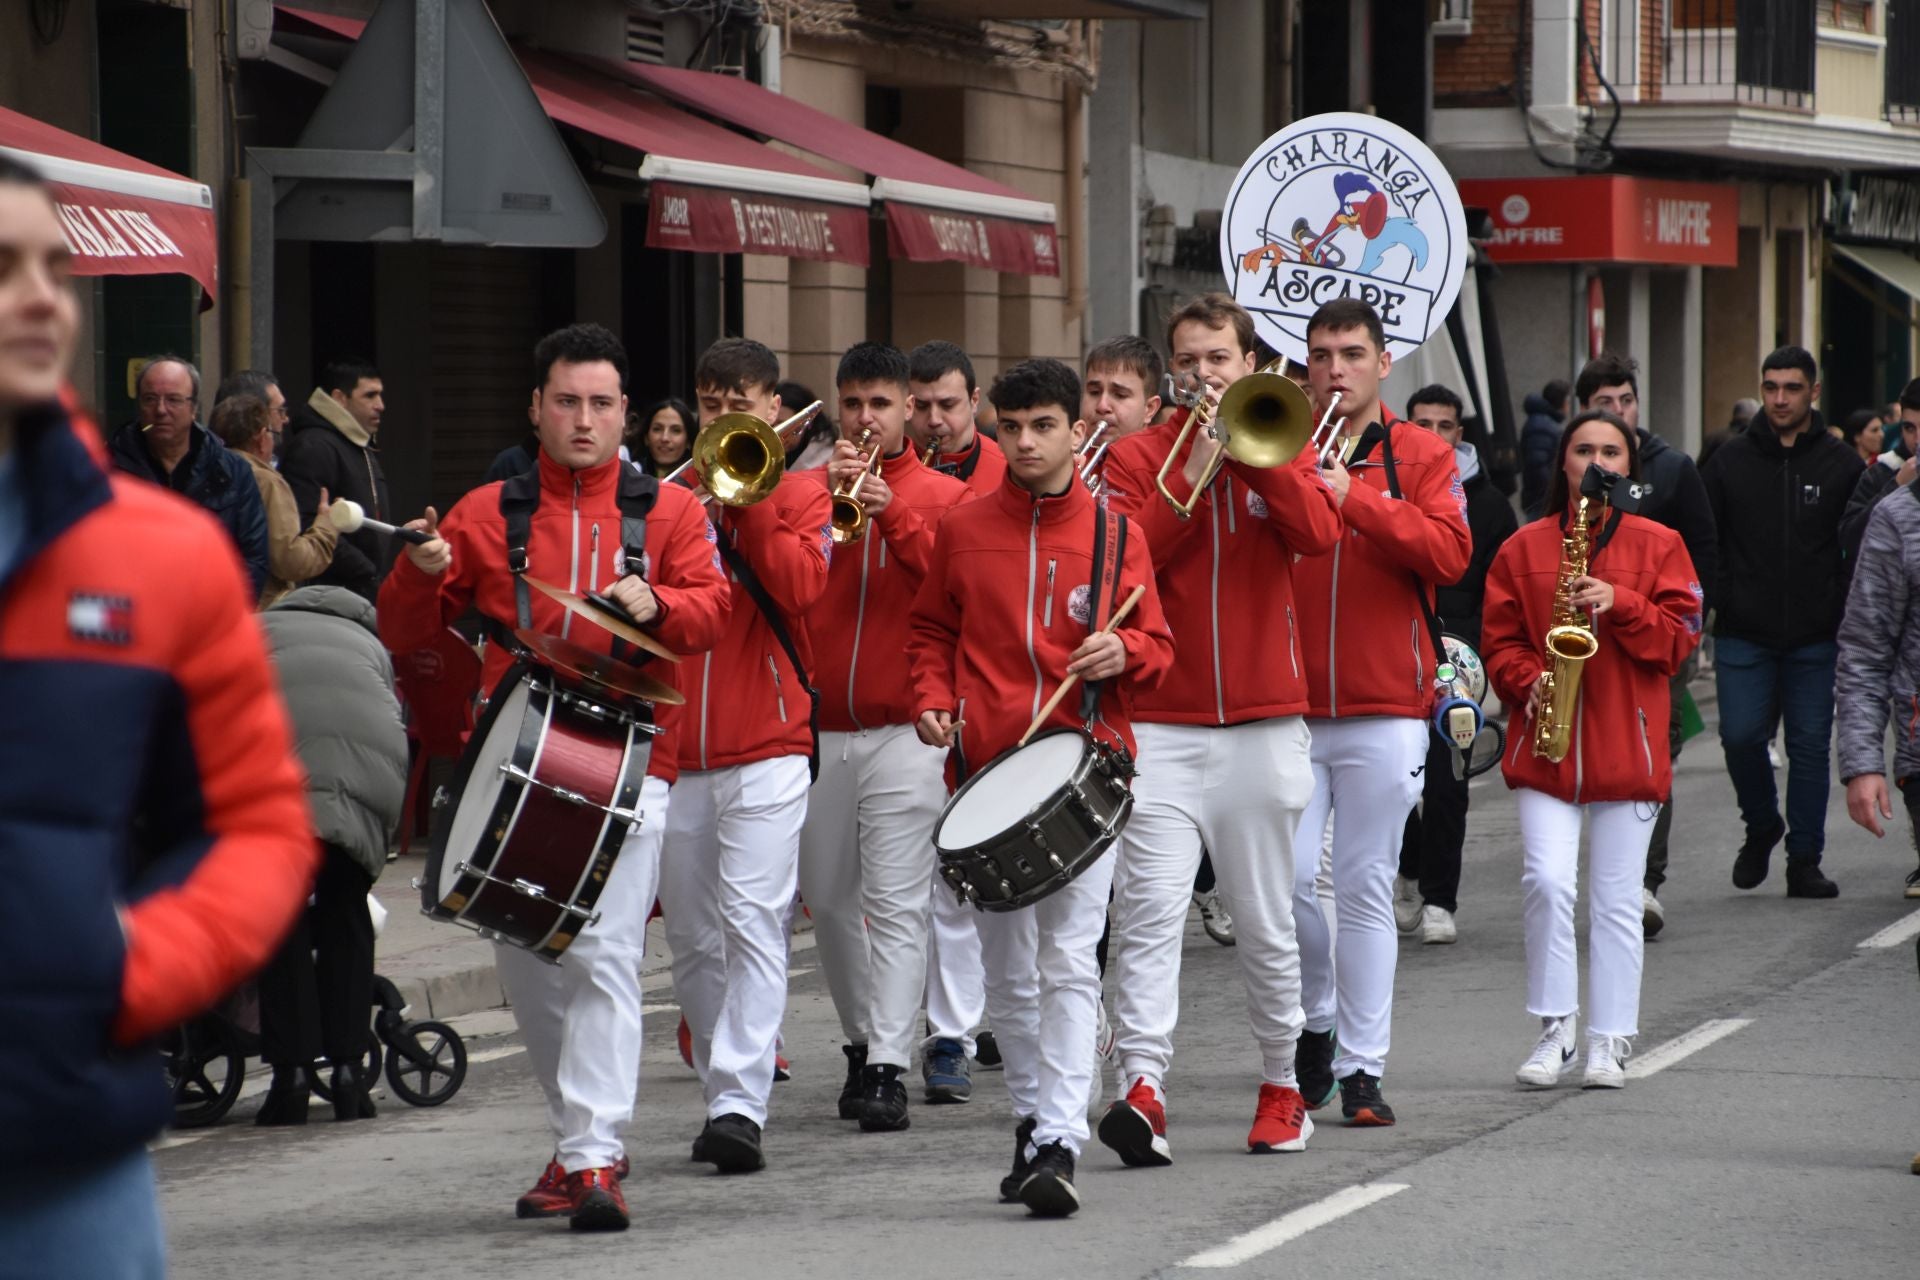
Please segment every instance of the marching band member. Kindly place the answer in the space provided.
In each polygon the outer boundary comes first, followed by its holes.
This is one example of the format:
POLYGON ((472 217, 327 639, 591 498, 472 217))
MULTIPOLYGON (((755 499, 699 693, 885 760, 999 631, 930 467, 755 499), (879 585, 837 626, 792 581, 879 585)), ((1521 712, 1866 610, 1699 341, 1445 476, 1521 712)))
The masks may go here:
POLYGON ((946 341, 929 341, 908 354, 912 416, 908 432, 918 445, 928 450, 927 461, 934 470, 954 477, 967 484, 971 497, 996 492, 1007 468, 1002 447, 976 429, 975 414, 981 398, 971 360, 961 348, 946 341))
POLYGON ((878 450, 879 471, 867 474, 857 494, 869 520, 864 536, 832 557, 827 590, 810 615, 821 702, 820 773, 800 840, 800 890, 814 921, 817 950, 845 1034, 848 1069, 837 1112, 867 1131, 902 1130, 910 1125, 905 1082, 926 979, 930 895, 935 866, 930 837, 942 804, 941 753, 916 741, 906 652, 907 614, 932 555, 935 529, 948 509, 968 496, 964 483, 926 468, 905 435, 909 409, 909 364, 903 353, 883 343, 860 343, 844 353, 836 377, 841 440, 827 469, 805 474, 840 491, 854 483, 878 450), (864 451, 854 443, 869 432, 864 451))
MULTIPOLYGON (((1073 465, 1086 425, 1073 419, 1081 392, 1074 371, 1057 360, 1035 358, 1008 369, 990 390, 1010 468, 1000 491, 948 514, 913 609, 910 649, 920 739, 980 767, 1015 745, 1057 682, 1068 672, 1103 685, 1090 728, 1101 740, 1133 750, 1129 711, 1134 692, 1154 688, 1172 665, 1173 645, 1153 583, 1148 544, 1138 528, 1129 528, 1099 606, 1091 599, 1096 529, 1103 518, 1073 465), (1105 617, 1140 584, 1147 588, 1136 610, 1110 634, 1098 635, 1105 617)), ((1023 1202, 1036 1216, 1067 1216, 1080 1206, 1073 1182, 1076 1159, 1085 1140, 1095 1066, 1093 1051, 1099 986, 1093 951, 1104 921, 1114 861, 1104 856, 1070 883, 1025 909, 976 915, 986 964, 988 1011, 1003 1053, 1007 1084, 1018 1120, 1013 1171, 1001 1184, 1001 1199, 1023 1202)), ((1080 725, 1078 699, 1063 699, 1042 727, 1080 725)))
POLYGON ((1166 367, 1158 351, 1143 336, 1125 335, 1105 340, 1090 349, 1085 358, 1081 416, 1092 427, 1099 422, 1108 423, 1108 432, 1101 440, 1115 442, 1142 431, 1154 422, 1162 404, 1160 393, 1166 367))
POLYGON ((1505 704, 1519 709, 1502 770, 1516 796, 1525 863, 1523 878, 1529 1009, 1543 1024, 1539 1042, 1515 1077, 1523 1087, 1552 1088, 1574 1058, 1579 990, 1574 918, 1582 816, 1589 824, 1588 1088, 1621 1088, 1630 1039, 1637 1034, 1644 943, 1640 891, 1650 836, 1673 779, 1667 736, 1668 682, 1700 641, 1704 606, 1692 563, 1680 535, 1652 520, 1601 505, 1579 541, 1586 564, 1564 559, 1589 467, 1638 479, 1640 441, 1623 420, 1601 410, 1578 414, 1561 432, 1542 518, 1527 524, 1502 547, 1488 573, 1482 631, 1487 676, 1505 704), (1546 632, 1561 621, 1556 598, 1563 587, 1599 644, 1581 665, 1569 714, 1572 740, 1558 762, 1532 749, 1535 731, 1550 708, 1546 632))
MULTIPOLYGON (((1237 949, 1263 1072, 1248 1146, 1253 1151, 1302 1150, 1311 1129, 1295 1079, 1294 1044, 1301 1027, 1300 972, 1292 906, 1294 828, 1309 795, 1307 696, 1298 647, 1293 561, 1331 548, 1341 529, 1333 495, 1306 451, 1291 465, 1259 470, 1231 460, 1186 521, 1157 492, 1155 478, 1177 435, 1183 417, 1123 438, 1108 454, 1102 471, 1116 504, 1146 533, 1176 632, 1181 661, 1157 690, 1140 694, 1135 715, 1140 747, 1133 816, 1121 839, 1115 881, 1116 1052, 1129 1087, 1101 1118, 1099 1137, 1131 1166, 1169 1165, 1164 1093, 1177 1017, 1182 934, 1204 845, 1236 925, 1237 949)), ((1168 328, 1176 371, 1221 392, 1254 369, 1253 320, 1226 295, 1208 294, 1174 312, 1168 328)), ((1197 431, 1167 482, 1178 498, 1187 499, 1218 448, 1197 431)))
MULTIPOLYGON (((684 662, 674 676, 688 703, 674 719, 671 747, 680 767, 661 851, 660 897, 677 993, 691 1031, 693 1061, 705 1089, 707 1120, 693 1152, 723 1172, 753 1172, 766 1165, 761 1142, 774 1075, 776 1043, 787 997, 788 923, 796 886, 799 833, 807 808, 814 729, 806 614, 826 589, 830 547, 829 496, 814 479, 785 472, 770 496, 749 506, 709 505, 731 584, 731 621, 711 652, 684 662)), ((768 347, 747 338, 726 338, 709 347, 696 365, 695 384, 701 428, 726 413, 747 413, 771 424, 781 415, 779 360, 768 347)))
POLYGON ((1332 865, 1339 944, 1335 946, 1313 886, 1319 858, 1296 861, 1294 911, 1299 930, 1305 1011, 1298 1062, 1301 1089, 1311 1108, 1326 1105, 1338 1084, 1347 1121, 1358 1126, 1391 1125, 1396 1117, 1379 1092, 1390 1042, 1391 1006, 1399 940, 1391 901, 1405 821, 1421 791, 1434 699, 1436 627, 1428 610, 1433 584, 1457 582, 1468 566, 1471 548, 1463 490, 1449 444, 1394 416, 1379 403, 1379 385, 1392 366, 1378 313, 1358 299, 1339 299, 1319 307, 1307 324, 1309 394, 1318 416, 1337 397, 1336 417, 1344 419, 1338 450, 1325 471, 1346 527, 1332 549, 1303 559, 1295 568, 1312 738, 1313 798, 1301 820, 1299 841, 1317 847, 1332 810, 1332 865))
MULTIPOLYGON (((667 647, 684 654, 705 650, 721 638, 730 607, 711 528, 694 497, 677 486, 665 488, 619 461, 618 450, 626 415, 627 354, 615 336, 597 324, 577 324, 545 336, 535 349, 532 409, 541 446, 534 473, 474 489, 439 520, 433 510, 407 526, 434 536, 406 552, 382 586, 377 608, 381 639, 397 655, 428 646, 471 606, 507 632, 521 626, 559 635, 600 652, 612 652, 612 635, 577 620, 523 582, 509 564, 575 592, 602 590, 667 647), (629 574, 623 525, 644 510, 644 573, 629 574)), ((496 964, 545 1098, 556 1150, 537 1183, 515 1206, 520 1217, 567 1216, 579 1230, 625 1229, 629 1219, 619 1180, 626 1168, 620 1135, 631 1119, 640 1062, 642 1024, 639 968, 644 955, 645 922, 654 899, 672 761, 653 755, 635 823, 598 900, 599 922, 583 928, 558 966, 510 944, 496 947, 496 964)), ((512 661, 504 646, 489 646, 482 687, 492 691, 512 661)))

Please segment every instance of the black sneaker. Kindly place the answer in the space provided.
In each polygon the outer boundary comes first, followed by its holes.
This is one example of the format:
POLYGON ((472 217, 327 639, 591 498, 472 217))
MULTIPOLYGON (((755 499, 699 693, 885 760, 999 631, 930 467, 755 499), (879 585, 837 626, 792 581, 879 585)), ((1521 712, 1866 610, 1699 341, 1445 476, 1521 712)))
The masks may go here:
POLYGON ((1299 1088, 1310 1110, 1319 1110, 1332 1101, 1338 1087, 1333 1075, 1333 1063, 1337 1047, 1334 1031, 1318 1032, 1303 1029, 1297 1042, 1295 1067, 1299 1088))
POLYGON ((1020 1201, 1021 1187, 1033 1169, 1026 1156, 1026 1147, 1031 1140, 1036 1126, 1035 1118, 1029 1117, 1020 1120, 1015 1132, 1016 1143, 1012 1169, 1009 1175, 1002 1179, 1000 1185, 1000 1202, 1005 1203, 1015 1203, 1020 1201))
POLYGON ((865 1068, 868 1049, 865 1044, 849 1044, 842 1047, 848 1062, 846 1078, 838 1099, 838 1116, 844 1120, 859 1120, 862 1114, 862 1074, 865 1068))
POLYGON ((766 1164, 761 1144, 761 1127, 746 1117, 734 1112, 709 1120, 700 1144, 704 1161, 713 1164, 720 1173, 745 1173, 763 1170, 766 1164))
POLYGON ((902 1079, 903 1068, 891 1063, 865 1066, 862 1075, 862 1096, 860 1101, 859 1126, 864 1132, 883 1132, 904 1130, 910 1127, 907 1087, 902 1079))
POLYGON ((1061 1142, 1050 1142, 1039 1147, 1033 1160, 1028 1175, 1019 1187, 1019 1198, 1033 1216, 1054 1217, 1068 1217, 1081 1206, 1074 1184, 1075 1158, 1061 1142))
POLYGON ((1339 1081, 1343 1113, 1349 1125, 1357 1127, 1385 1127, 1395 1125, 1395 1116, 1390 1106, 1382 1098, 1379 1078, 1364 1072, 1356 1072, 1339 1081))
POLYGON ((711 1127, 711 1120, 704 1123, 701 1131, 692 1142, 690 1159, 694 1162, 706 1162, 705 1140, 711 1127))
POLYGON ((975 1037, 976 1046, 974 1060, 983 1070, 998 1070, 1003 1068, 1003 1060, 997 1045, 997 1040, 992 1030, 982 1030, 975 1037))
POLYGON ((1757 831, 1750 827, 1733 866, 1732 882, 1737 889, 1748 890, 1758 887, 1767 877, 1771 852, 1784 836, 1786 829, 1784 822, 1777 818, 1773 826, 1757 831))
POLYGON ((1839 890, 1836 883, 1824 875, 1817 861, 1789 858, 1786 874, 1786 895, 1791 898, 1830 899, 1838 896, 1839 890))

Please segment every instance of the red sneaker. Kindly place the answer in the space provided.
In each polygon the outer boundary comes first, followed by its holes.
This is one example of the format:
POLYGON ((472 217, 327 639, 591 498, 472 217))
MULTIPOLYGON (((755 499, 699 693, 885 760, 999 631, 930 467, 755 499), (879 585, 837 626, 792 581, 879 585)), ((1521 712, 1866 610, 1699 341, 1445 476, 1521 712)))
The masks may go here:
POLYGON ((615 1179, 620 1182, 624 1182, 630 1174, 630 1162, 628 1157, 623 1154, 613 1167, 615 1179))
POLYGON ((567 1216, 573 1211, 573 1196, 567 1188, 567 1175, 556 1159, 549 1162, 536 1184, 515 1203, 516 1217, 522 1219, 567 1216))
POLYGON ((1158 1167, 1172 1164, 1170 1146, 1167 1139, 1164 1107, 1144 1078, 1137 1078, 1124 1100, 1111 1104, 1098 1125, 1098 1135, 1101 1141, 1119 1154, 1125 1164, 1131 1167, 1158 1167))
POLYGON ((690 1027, 684 1015, 679 1022, 677 1033, 677 1042, 680 1055, 685 1063, 690 1069, 694 1067, 690 1027))
POLYGON ((1263 1083, 1260 1088, 1254 1121, 1247 1140, 1251 1153, 1294 1152, 1305 1150, 1314 1127, 1307 1113, 1304 1098, 1296 1088, 1263 1083))
POLYGON ((619 1182, 612 1166, 579 1171, 567 1176, 567 1187, 572 1195, 571 1229, 579 1231, 620 1231, 629 1228, 629 1214, 619 1182))
POLYGON ((774 1082, 786 1082, 792 1080, 792 1075, 790 1063, 783 1055, 776 1053, 775 1066, 773 1077, 774 1082))

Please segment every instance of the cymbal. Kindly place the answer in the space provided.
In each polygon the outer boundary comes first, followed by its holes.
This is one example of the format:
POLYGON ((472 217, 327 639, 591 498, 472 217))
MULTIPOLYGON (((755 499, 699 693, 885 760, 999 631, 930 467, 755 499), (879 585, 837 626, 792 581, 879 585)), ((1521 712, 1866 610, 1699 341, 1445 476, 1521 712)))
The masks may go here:
POLYGON ((659 657, 678 663, 682 659, 656 639, 639 628, 624 613, 616 612, 530 575, 523 575, 528 584, 558 603, 566 610, 659 657))
POLYGON ((575 643, 549 634, 520 629, 514 632, 516 640, 549 664, 563 672, 622 696, 665 705, 683 705, 686 699, 677 689, 638 669, 607 656, 594 653, 575 643))

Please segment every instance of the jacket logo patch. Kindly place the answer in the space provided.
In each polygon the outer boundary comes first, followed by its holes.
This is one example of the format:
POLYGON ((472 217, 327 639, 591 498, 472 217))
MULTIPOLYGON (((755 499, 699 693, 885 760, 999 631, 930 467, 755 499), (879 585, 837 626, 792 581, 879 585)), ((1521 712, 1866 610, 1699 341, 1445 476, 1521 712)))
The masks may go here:
POLYGON ((1802 500, 1804 505, 1817 505, 1820 500, 1821 488, 1820 484, 1802 484, 1802 500))
POLYGON ((1067 606, 1068 615, 1075 621, 1088 626, 1090 615, 1090 592, 1088 584, 1073 587, 1068 597, 1067 606))
POLYGON ((727 575, 717 543, 717 533, 714 525, 711 520, 702 521, 705 532, 705 539, 714 546, 712 561, 715 571, 725 578, 727 575))
POLYGON ((1704 613, 1703 608, 1704 594, 1701 586, 1698 581, 1689 581, 1688 588, 1698 604, 1703 605, 1701 609, 1687 615, 1685 622, 1690 634, 1697 636, 1702 633, 1704 622, 1704 613))
POLYGON ((832 555, 833 542, 832 537, 832 524, 830 523, 820 526, 820 545, 823 556, 830 566, 832 555))
POLYGON ((1450 493, 1456 502, 1463 522, 1468 522, 1468 505, 1464 491, 1463 483, 1456 470, 1451 480, 1450 487, 1450 493))
POLYGON ((1246 506, 1251 517, 1262 519, 1268 518, 1269 512, 1268 504, 1262 496, 1248 489, 1246 497, 1246 506))
POLYGON ((70 597, 67 616, 69 632, 73 640, 124 647, 132 643, 132 600, 124 596, 112 596, 76 592, 70 597))

